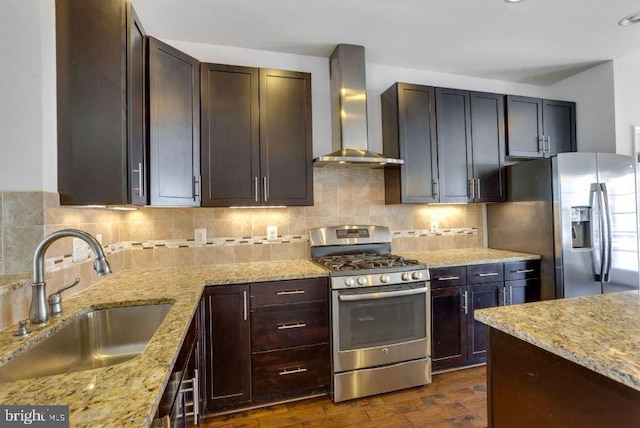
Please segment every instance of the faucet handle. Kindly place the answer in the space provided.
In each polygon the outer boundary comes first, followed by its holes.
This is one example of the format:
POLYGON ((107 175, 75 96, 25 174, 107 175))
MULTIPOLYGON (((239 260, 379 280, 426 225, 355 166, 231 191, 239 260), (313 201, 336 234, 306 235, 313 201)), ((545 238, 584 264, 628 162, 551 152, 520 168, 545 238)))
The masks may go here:
POLYGON ((80 282, 80 278, 75 278, 75 280, 70 284, 63 287, 56 292, 51 294, 48 298, 48 302, 50 307, 50 317, 59 317, 61 314, 63 309, 62 306, 62 302, 61 293, 75 286, 80 282))
POLYGON ((17 331, 13 333, 14 338, 15 337, 24 337, 30 335, 30 330, 26 327, 29 325, 29 321, 30 320, 26 319, 18 322, 18 327, 17 331))

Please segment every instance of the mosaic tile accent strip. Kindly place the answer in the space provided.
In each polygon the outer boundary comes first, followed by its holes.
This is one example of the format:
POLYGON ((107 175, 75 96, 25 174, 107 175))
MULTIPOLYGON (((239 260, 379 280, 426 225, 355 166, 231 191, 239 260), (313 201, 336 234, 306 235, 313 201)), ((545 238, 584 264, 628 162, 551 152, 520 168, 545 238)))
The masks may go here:
MULTIPOLYGON (((130 241, 120 242, 103 247, 106 255, 126 250, 152 250, 158 248, 166 248, 170 249, 227 246, 240 246, 274 244, 285 244, 305 242, 309 240, 307 235, 283 235, 274 240, 268 240, 266 236, 216 238, 210 239, 205 243, 197 242, 193 239, 130 241)), ((441 229, 436 232, 426 229, 392 231, 392 238, 409 238, 466 235, 477 235, 477 228, 451 228, 447 229, 441 229)), ((45 263, 46 272, 54 272, 71 267, 74 263, 71 253, 60 257, 46 258, 45 263)), ((91 251, 87 251, 86 260, 92 259, 93 255, 91 251)))

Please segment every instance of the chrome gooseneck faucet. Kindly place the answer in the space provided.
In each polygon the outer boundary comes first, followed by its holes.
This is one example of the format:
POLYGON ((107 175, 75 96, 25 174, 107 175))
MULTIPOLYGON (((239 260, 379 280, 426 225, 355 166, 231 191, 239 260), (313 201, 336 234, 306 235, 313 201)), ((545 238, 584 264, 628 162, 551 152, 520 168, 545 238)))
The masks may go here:
POLYGON ((49 312, 46 295, 46 284, 44 280, 44 257, 46 251, 52 243, 61 238, 66 237, 74 237, 84 240, 91 248, 94 253, 95 258, 93 266, 98 276, 109 274, 111 271, 101 246, 97 240, 92 236, 84 231, 72 229, 65 229, 53 233, 46 237, 40 242, 35 251, 33 261, 33 272, 34 276, 32 284, 32 297, 29 315, 29 321, 32 326, 41 326, 46 325, 49 319, 49 312))

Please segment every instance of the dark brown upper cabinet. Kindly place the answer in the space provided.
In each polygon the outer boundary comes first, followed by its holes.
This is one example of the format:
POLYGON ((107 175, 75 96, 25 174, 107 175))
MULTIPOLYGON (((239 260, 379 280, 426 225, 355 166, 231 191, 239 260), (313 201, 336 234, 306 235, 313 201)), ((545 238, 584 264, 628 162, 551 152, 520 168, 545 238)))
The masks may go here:
POLYGON ((201 134, 202 206, 264 206, 283 205, 292 206, 313 205, 312 131, 311 108, 311 75, 306 73, 214 64, 201 64, 201 84, 202 94, 201 111, 202 123, 201 134))
POLYGON ((385 156, 404 159, 405 165, 385 168, 385 200, 387 204, 404 203, 431 203, 440 201, 437 190, 438 170, 435 106, 435 89, 431 87, 401 83, 396 83, 385 91, 381 96, 383 151, 385 156))
POLYGON ((149 81, 149 150, 150 154, 149 171, 150 175, 149 184, 150 204, 158 206, 200 206, 200 91, 199 62, 188 55, 154 38, 148 37, 149 67, 148 77, 149 81))
POLYGON ((405 162, 403 166, 385 168, 385 185, 386 203, 448 203, 502 201, 505 197, 504 184, 504 95, 397 83, 382 94, 382 112, 383 144, 385 155, 401 157, 405 162))
POLYGON ((575 103, 571 102, 516 96, 507 96, 506 106, 507 120, 507 156, 518 158, 535 158, 546 157, 563 152, 573 152, 577 150, 576 135, 575 103))
POLYGON ((138 144, 145 141, 144 106, 144 31, 130 4, 124 0, 105 1, 101 0, 56 0, 56 22, 58 165, 58 187, 62 204, 71 205, 145 203, 131 187, 139 187, 137 172, 129 171, 144 163, 145 153, 129 152, 128 143, 138 144))

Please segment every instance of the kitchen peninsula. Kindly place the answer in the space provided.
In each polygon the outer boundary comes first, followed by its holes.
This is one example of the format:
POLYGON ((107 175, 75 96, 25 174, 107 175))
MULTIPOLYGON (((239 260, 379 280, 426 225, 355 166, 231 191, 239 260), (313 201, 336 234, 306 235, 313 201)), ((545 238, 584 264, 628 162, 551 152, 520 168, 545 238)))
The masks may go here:
POLYGON ((489 426, 496 428, 517 426, 525 428, 547 426, 580 427, 601 427, 605 426, 628 427, 640 425, 640 319, 640 296, 636 291, 541 302, 475 311, 475 319, 489 325, 487 373, 489 426))

